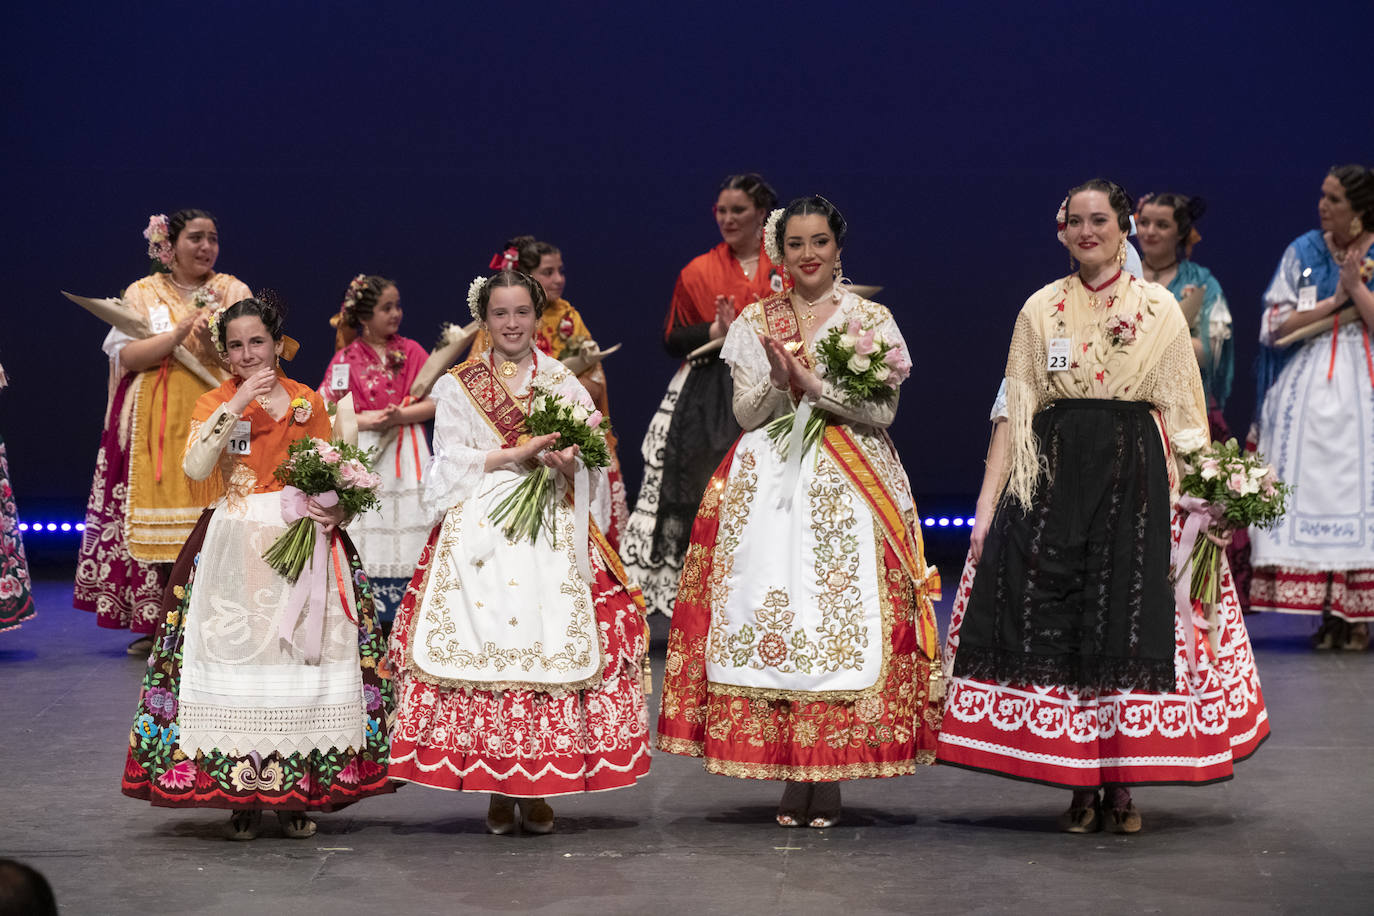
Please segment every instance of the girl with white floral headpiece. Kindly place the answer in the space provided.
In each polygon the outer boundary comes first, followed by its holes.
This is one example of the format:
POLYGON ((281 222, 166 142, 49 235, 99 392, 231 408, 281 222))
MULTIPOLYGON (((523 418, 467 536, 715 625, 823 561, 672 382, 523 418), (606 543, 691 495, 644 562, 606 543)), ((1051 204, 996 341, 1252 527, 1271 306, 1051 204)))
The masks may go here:
POLYGON ((207 332, 209 317, 216 308, 250 296, 249 288, 234 276, 214 271, 219 250, 218 221, 206 210, 185 209, 171 215, 152 215, 144 232, 153 271, 126 289, 121 302, 146 321, 149 335, 137 339, 115 328, 108 333, 103 348, 110 361, 110 380, 105 421, 85 521, 74 592, 75 607, 96 613, 98 626, 129 629, 139 637, 129 648, 129 654, 146 654, 157 622, 167 571, 199 517, 204 505, 195 499, 177 464, 195 400, 212 386, 171 355, 178 346, 185 347, 204 369, 204 376, 223 380, 226 371, 207 332))
POLYGON ((358 423, 358 444, 365 449, 379 448, 374 465, 382 480, 379 508, 362 514, 349 528, 363 558, 383 625, 390 625, 428 534, 422 501, 424 469, 429 463, 430 451, 423 424, 434 418, 434 402, 428 398, 413 399, 410 391, 429 354, 421 344, 398 333, 403 317, 399 289, 394 282, 378 275, 357 274, 349 283, 337 313, 329 319, 336 330, 335 351, 317 391, 332 404, 351 392, 358 423))
POLYGON ((1180 507, 1178 458, 1210 443, 1204 394, 1186 320, 1170 291, 1126 271, 1132 202, 1119 185, 1096 178, 1071 190, 1060 208, 1056 227, 1078 270, 1032 294, 1018 316, 1005 369, 1006 400, 993 410, 994 430, 967 561, 955 597, 946 648, 951 676, 939 744, 938 762, 1073 790, 1071 804, 1058 820, 1061 831, 1135 833, 1143 824, 1129 787, 1155 783, 1203 784, 1225 779, 1268 735, 1267 717, 1231 574, 1222 559, 1218 615, 1210 621, 1196 615, 1188 597, 1188 550, 1171 557, 1190 516, 1205 535, 1208 526, 1180 507))
POLYGON ((532 435, 526 421, 556 401, 590 429, 603 421, 585 389, 563 363, 540 352, 532 341, 546 295, 538 282, 515 270, 473 280, 468 302, 492 344, 452 369, 435 383, 434 460, 425 479, 425 503, 436 522, 397 617, 388 654, 396 677, 398 708, 392 732, 391 778, 443 789, 492 793, 486 822, 490 832, 550 832, 554 825, 549 796, 632 786, 649 768, 648 729, 640 665, 648 643, 642 601, 603 536, 609 502, 605 467, 586 467, 576 446, 559 447, 558 434, 532 435), (505 532, 499 508, 533 478, 551 479, 557 484, 535 537, 505 532))
MULTIPOLYGON (((573 371, 604 415, 610 415, 607 380, 601 359, 617 348, 603 352, 591 333, 580 311, 563 297, 566 284, 563 253, 554 244, 523 234, 507 241, 502 252, 492 259, 494 268, 505 263, 536 279, 545 291, 548 300, 535 330, 535 345, 541 352, 561 361, 573 371)), ((613 432, 606 437, 612 463, 607 471, 610 488, 611 512, 605 535, 612 546, 619 549, 621 534, 629 520, 629 509, 617 451, 617 441, 613 432)), ((491 345, 486 332, 478 332, 472 344, 472 355, 488 351, 491 345)))
POLYGON ((680 363, 643 440, 644 473, 641 487, 619 548, 632 577, 643 587, 650 610, 671 615, 693 520, 709 477, 741 431, 730 408, 732 386, 728 367, 720 360, 719 349, 732 322, 747 305, 783 289, 787 281, 782 267, 762 246, 763 223, 778 199, 772 187, 757 173, 728 175, 719 187, 712 211, 722 239, 715 247, 691 260, 678 275, 664 328, 664 347, 680 363))
POLYGON ((841 780, 907 775, 933 762, 939 719, 939 644, 931 598, 938 596, 938 574, 924 560, 919 523, 905 472, 886 431, 895 418, 899 387, 912 368, 906 344, 889 309, 851 293, 842 282, 840 255, 848 232, 844 219, 828 200, 814 196, 793 201, 770 220, 763 241, 794 278, 795 287, 748 305, 728 329, 721 355, 733 378, 733 411, 744 431, 710 480, 695 520, 670 631, 657 743, 663 751, 702 758, 709 773, 786 782, 775 818, 781 827, 829 827, 841 820, 841 780))

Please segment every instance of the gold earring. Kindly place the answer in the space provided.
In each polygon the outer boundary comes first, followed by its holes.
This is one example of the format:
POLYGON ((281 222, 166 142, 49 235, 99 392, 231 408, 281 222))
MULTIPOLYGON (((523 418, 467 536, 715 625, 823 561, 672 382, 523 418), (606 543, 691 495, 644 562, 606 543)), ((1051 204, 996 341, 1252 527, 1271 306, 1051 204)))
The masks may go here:
POLYGON ((836 283, 841 279, 843 275, 841 258, 837 257, 833 270, 833 279, 836 283))
POLYGON ((1117 255, 1117 261, 1118 265, 1124 267, 1127 260, 1127 243, 1124 234, 1121 239, 1117 255))
POLYGON ((1350 225, 1350 231, 1352 236, 1358 236, 1364 233, 1364 225, 1361 216, 1357 215, 1352 218, 1350 225))

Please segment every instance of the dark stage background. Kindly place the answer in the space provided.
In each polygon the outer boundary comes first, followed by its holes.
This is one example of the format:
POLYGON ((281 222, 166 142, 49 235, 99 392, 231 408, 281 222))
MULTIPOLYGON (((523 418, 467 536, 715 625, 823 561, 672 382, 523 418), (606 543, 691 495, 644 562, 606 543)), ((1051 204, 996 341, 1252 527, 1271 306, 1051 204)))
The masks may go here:
MULTIPOLYGON (((149 213, 202 206, 221 218, 220 269, 282 292, 292 308, 287 329, 304 344, 289 374, 317 385, 331 351, 330 316, 350 276, 365 270, 397 279, 406 311, 402 332, 430 345, 441 320, 465 320, 465 289, 506 237, 527 231, 561 246, 570 272, 567 293, 603 345, 626 344, 606 365, 631 493, 639 481, 638 443, 674 366, 657 341, 677 270, 719 239, 709 209, 722 175, 761 170, 784 198, 820 191, 841 206, 853 227, 843 262, 855 282, 881 284, 914 352, 915 368, 893 431, 924 511, 971 511, 988 430, 986 422, 1016 311, 1029 292, 1067 270, 1051 224, 1064 188, 1093 175, 1112 176, 1134 193, 1166 189, 1202 194, 1211 202, 1195 257, 1220 278, 1236 317, 1237 382, 1227 419, 1240 431, 1249 423, 1259 296, 1287 242, 1315 224, 1319 183, 1331 163, 1374 160, 1374 121, 1368 93, 1373 18, 1368 3, 1149 3, 1130 7, 1053 1, 1012 5, 820 4, 364 4, 344 3, 24 5, 7 13, 3 82, 8 294, 0 329, 0 356, 13 379, 0 407, 18 505, 27 520, 79 518, 85 502, 105 399, 104 326, 58 296, 58 289, 112 296, 146 270, 141 233, 149 213)), ((77 538, 30 538, 30 550, 73 556, 77 538)))

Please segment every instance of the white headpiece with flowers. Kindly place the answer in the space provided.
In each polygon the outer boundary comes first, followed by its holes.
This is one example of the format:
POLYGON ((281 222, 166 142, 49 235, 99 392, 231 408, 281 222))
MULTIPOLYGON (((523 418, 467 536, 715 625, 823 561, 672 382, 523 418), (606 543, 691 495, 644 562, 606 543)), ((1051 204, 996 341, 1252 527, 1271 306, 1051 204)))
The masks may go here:
POLYGON ((1057 233, 1057 237, 1060 243, 1067 247, 1068 245, 1066 238, 1065 232, 1067 224, 1067 210, 1068 198, 1066 197, 1061 203, 1056 216, 1057 233))
POLYGON ((169 237, 169 220, 165 214, 154 214, 149 217, 148 225, 141 235, 148 241, 147 254, 150 259, 159 263, 166 269, 170 269, 173 259, 174 247, 169 237))
POLYGON ((781 228, 780 224, 784 211, 783 207, 771 211, 764 227, 763 234, 764 249, 770 261, 776 266, 781 266, 783 261, 781 246, 781 241, 778 235, 781 228))
POLYGON ((480 308, 480 296, 484 286, 487 281, 487 277, 477 276, 471 283, 469 287, 467 300, 470 313, 475 320, 481 321, 480 308))

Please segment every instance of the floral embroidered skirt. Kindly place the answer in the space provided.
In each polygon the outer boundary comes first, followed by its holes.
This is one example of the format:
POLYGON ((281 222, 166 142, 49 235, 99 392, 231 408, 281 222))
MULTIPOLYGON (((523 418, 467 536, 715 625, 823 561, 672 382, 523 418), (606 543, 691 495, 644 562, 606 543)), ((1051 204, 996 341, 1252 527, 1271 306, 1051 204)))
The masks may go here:
POLYGON ((141 562, 131 557, 127 548, 126 529, 129 460, 128 445, 120 441, 121 416, 137 375, 126 374, 117 387, 101 438, 85 519, 85 529, 80 546, 74 592, 74 607, 95 613, 97 625, 105 628, 128 629, 137 634, 152 634, 160 621, 167 574, 165 565, 141 562))
MULTIPOLYGON (((853 701, 767 699, 733 694, 708 683, 706 657, 711 621, 710 590, 698 584, 709 582, 719 526, 717 514, 704 511, 697 517, 670 632, 656 747, 667 752, 703 758, 706 771, 741 778, 818 782, 913 774, 917 765, 933 763, 940 726, 939 665, 919 649, 914 594, 909 575, 888 543, 882 544, 882 583, 893 609, 891 630, 882 636, 890 641, 886 678, 878 692, 853 701)), ((727 471, 724 462, 710 486, 724 481, 727 471)))
POLYGON ((0 437, 0 631, 19 627, 21 623, 35 616, 30 577, 21 534, 18 528, 18 514, 10 481, 4 440, 0 437))
MULTIPOLYGON (((1269 724, 1253 655, 1232 576, 1223 557, 1219 601, 1211 638, 1178 614, 1175 623, 1175 687, 1172 692, 1155 693, 1127 690, 1094 691, 1049 684, 999 682, 969 677, 951 677, 937 762, 1060 787, 1085 790, 1109 784, 1204 784, 1231 778, 1234 764, 1250 756, 1269 735, 1269 724)), ((975 567, 968 559, 955 596, 947 646, 947 658, 957 659, 960 629, 973 587, 975 567)))
POLYGON ((419 680, 410 669, 409 644, 440 528, 434 528, 393 627, 389 652, 396 679, 397 711, 391 738, 390 778, 448 790, 497 793, 517 797, 541 797, 630 787, 649 770, 648 722, 640 664, 646 648, 647 635, 642 614, 626 590, 594 560, 595 580, 591 586, 606 664, 600 688, 556 693, 522 690, 457 689, 419 680))
POLYGON ((1268 566, 1254 568, 1250 585, 1250 605, 1252 610, 1315 615, 1327 613, 1352 623, 1374 623, 1374 567, 1330 571, 1268 566))
POLYGON ((369 796, 393 792, 396 786, 387 779, 387 722, 392 703, 392 688, 368 583, 356 550, 341 530, 338 534, 351 576, 351 606, 356 609, 358 649, 365 714, 363 746, 286 754, 253 752, 244 756, 217 750, 187 755, 180 747, 178 718, 184 644, 197 576, 213 577, 217 571, 200 566, 200 552, 215 512, 207 509, 175 562, 133 724, 122 784, 123 793, 159 806, 334 811, 369 796))

